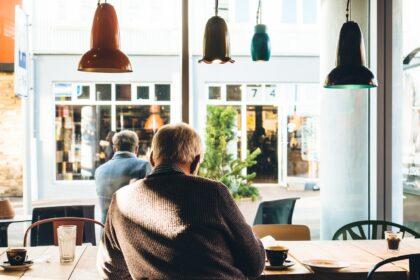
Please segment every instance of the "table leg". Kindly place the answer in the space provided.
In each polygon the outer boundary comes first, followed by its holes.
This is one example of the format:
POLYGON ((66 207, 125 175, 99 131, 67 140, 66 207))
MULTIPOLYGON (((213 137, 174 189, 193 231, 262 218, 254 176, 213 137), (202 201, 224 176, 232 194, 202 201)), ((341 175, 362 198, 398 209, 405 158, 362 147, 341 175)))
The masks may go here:
POLYGON ((0 224, 0 247, 8 247, 8 227, 10 223, 2 223, 4 224, 0 224))

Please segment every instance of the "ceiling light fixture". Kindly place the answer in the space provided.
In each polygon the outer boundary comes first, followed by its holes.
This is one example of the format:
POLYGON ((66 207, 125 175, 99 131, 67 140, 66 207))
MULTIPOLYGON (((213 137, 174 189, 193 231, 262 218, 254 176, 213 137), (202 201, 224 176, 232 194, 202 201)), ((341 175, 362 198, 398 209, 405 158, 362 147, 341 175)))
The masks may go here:
POLYGON ((251 56, 253 61, 269 61, 271 53, 270 40, 269 36, 266 30, 267 30, 266 25, 262 24, 262 7, 261 0, 259 0, 256 19, 255 32, 252 39, 251 48, 251 56))
POLYGON ((211 17, 206 24, 203 42, 203 58, 199 62, 199 63, 203 62, 208 64, 215 63, 223 64, 228 62, 233 63, 234 61, 230 56, 230 47, 229 34, 227 25, 225 21, 222 17, 218 16, 218 0, 215 0, 215 16, 211 17))
POLYGON ((374 75, 369 69, 365 67, 365 47, 362 33, 358 24, 351 20, 351 9, 350 0, 347 1, 346 16, 346 21, 341 28, 338 45, 336 62, 336 66, 328 75, 324 84, 324 88, 353 90, 358 89, 369 89, 377 86, 374 80, 374 75), (349 19, 349 6, 350 8, 350 22, 349 19))
POLYGON ((117 73, 132 72, 132 69, 130 61, 126 55, 120 50, 120 38, 118 20, 114 7, 106 2, 101 4, 99 0, 98 2, 91 30, 91 49, 83 55, 79 63, 78 70, 81 71, 107 73, 117 73))

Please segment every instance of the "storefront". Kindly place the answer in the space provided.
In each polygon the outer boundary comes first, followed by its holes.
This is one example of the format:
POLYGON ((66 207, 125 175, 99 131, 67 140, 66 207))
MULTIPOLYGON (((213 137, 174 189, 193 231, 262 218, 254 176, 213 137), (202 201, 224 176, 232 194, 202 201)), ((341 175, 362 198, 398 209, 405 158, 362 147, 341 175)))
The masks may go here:
MULTIPOLYGON (((122 129, 133 129, 140 138, 140 157, 146 158, 154 132, 163 124, 181 121, 179 79, 179 60, 177 56, 133 56, 133 66, 140 70, 134 74, 111 75, 105 74, 82 74, 76 70, 79 55, 35 55, 34 107, 39 113, 34 121, 37 155, 36 172, 37 198, 95 198, 95 188, 93 178, 95 168, 110 158, 110 135, 122 129)), ((299 80, 297 74, 293 79, 296 83, 287 83, 275 75, 261 79, 251 74, 242 76, 242 82, 229 82, 235 80, 235 76, 219 78, 217 66, 208 68, 195 65, 193 85, 192 100, 198 110, 192 110, 192 124, 204 137, 206 106, 232 106, 238 109, 238 137, 237 150, 238 156, 244 157, 248 151, 259 147, 262 151, 258 165, 248 172, 257 172, 256 184, 264 184, 303 187, 307 184, 316 184, 318 176, 318 160, 316 152, 319 88, 316 82, 317 58, 296 57, 293 63, 313 65, 313 72, 305 77, 305 81, 299 80)), ((278 57, 265 67, 276 68, 279 73, 287 73, 287 58, 278 57)), ((250 61, 241 65, 251 67, 250 61)))

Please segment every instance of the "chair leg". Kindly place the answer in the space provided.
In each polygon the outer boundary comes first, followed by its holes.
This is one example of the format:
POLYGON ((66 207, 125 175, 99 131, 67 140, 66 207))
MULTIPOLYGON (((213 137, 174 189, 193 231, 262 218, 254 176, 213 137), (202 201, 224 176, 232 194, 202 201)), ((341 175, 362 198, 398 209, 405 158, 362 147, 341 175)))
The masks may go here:
POLYGON ((420 258, 414 256, 409 259, 409 270, 410 275, 409 280, 420 280, 420 258))

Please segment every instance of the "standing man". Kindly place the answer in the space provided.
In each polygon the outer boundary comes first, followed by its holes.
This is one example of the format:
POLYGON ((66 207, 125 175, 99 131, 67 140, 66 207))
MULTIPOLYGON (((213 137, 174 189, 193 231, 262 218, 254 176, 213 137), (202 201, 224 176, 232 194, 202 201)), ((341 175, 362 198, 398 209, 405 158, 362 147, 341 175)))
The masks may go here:
POLYGON ((114 155, 111 160, 100 166, 95 173, 95 179, 96 189, 99 200, 99 204, 102 216, 102 223, 105 223, 107 213, 113 194, 120 188, 129 184, 131 180, 143 179, 151 171, 151 167, 148 162, 137 158, 138 148, 139 142, 138 137, 134 131, 124 130, 113 136, 112 140, 114 155))

